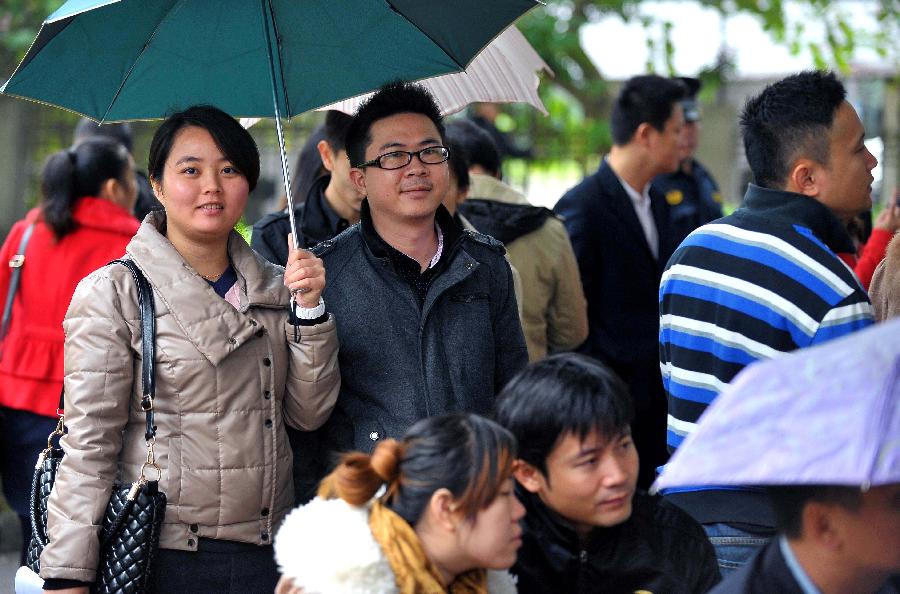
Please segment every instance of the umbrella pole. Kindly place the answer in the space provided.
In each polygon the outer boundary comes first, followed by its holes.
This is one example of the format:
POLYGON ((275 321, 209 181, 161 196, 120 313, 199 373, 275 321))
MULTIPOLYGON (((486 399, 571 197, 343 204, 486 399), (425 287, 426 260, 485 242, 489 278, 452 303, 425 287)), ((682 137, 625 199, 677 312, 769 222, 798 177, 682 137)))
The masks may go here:
POLYGON ((276 78, 269 25, 271 14, 267 9, 268 4, 267 0, 262 0, 263 22, 266 40, 266 44, 273 94, 274 114, 282 167, 284 185, 290 224, 292 249, 298 249, 298 237, 290 181, 290 174, 285 145, 278 99, 276 78))

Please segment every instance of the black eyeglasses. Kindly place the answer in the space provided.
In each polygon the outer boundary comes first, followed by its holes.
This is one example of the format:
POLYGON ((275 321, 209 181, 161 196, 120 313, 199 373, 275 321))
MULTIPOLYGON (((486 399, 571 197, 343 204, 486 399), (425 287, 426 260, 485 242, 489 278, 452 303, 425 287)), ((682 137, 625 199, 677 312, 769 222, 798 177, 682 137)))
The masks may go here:
POLYGON ((411 163, 413 156, 417 156, 420 161, 424 164, 438 164, 447 161, 449 157, 449 149, 442 146, 433 146, 417 151, 394 151, 383 154, 371 160, 355 166, 360 168, 372 166, 387 170, 393 170, 401 168, 411 163))

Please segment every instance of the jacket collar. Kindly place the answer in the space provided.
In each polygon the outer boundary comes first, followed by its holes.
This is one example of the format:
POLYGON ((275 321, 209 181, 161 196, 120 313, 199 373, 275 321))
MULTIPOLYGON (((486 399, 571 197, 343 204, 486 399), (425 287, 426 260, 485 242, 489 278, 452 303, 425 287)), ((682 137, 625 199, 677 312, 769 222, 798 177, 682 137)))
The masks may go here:
POLYGON ((108 200, 97 197, 82 197, 76 202, 72 212, 73 218, 80 226, 129 235, 135 234, 140 224, 133 215, 122 207, 108 200))
POLYGON ((791 192, 771 189, 749 184, 740 209, 734 215, 751 214, 788 225, 799 225, 810 229, 814 235, 836 253, 855 253, 855 249, 845 227, 826 206, 812 198, 791 192))
POLYGON ((289 292, 283 284, 283 269, 262 260, 246 243, 240 235, 232 230, 228 244, 228 256, 238 276, 240 311, 218 296, 204 279, 192 269, 165 236, 166 216, 164 210, 149 213, 125 251, 144 273, 154 288, 156 297, 162 300, 186 336, 211 363, 217 364, 240 345, 254 337, 257 328, 246 314, 249 307, 286 308, 289 301, 289 292))
MULTIPOLYGON (((372 255, 379 259, 389 259, 393 264, 398 256, 406 257, 386 242, 377 232, 372 221, 371 212, 367 199, 364 199, 361 206, 360 228, 361 236, 372 255)), ((444 238, 444 252, 438 265, 438 270, 442 269, 457 247, 463 236, 463 230, 461 225, 449 212, 443 205, 439 205, 435 215, 435 221, 440 228, 444 238)))
POLYGON ((302 209, 296 209, 295 213, 300 219, 299 225, 309 248, 321 242, 336 236, 349 226, 347 221, 341 218, 331 207, 326 198, 324 193, 331 179, 331 175, 323 175, 315 180, 309 190, 302 209))

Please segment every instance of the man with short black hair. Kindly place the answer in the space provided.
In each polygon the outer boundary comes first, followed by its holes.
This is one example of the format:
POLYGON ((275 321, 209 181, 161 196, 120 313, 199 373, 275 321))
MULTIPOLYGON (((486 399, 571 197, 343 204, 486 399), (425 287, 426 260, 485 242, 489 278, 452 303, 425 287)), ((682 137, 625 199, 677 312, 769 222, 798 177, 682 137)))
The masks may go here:
MULTIPOLYGON (((844 222, 871 206, 871 172, 877 162, 864 146, 864 127, 852 106, 845 100, 845 89, 832 73, 803 72, 774 83, 746 103, 741 119, 745 152, 756 182, 748 187, 742 207, 727 217, 701 227, 683 242, 668 263, 659 291, 660 318, 659 357, 669 404, 667 442, 672 451, 692 432, 701 414, 738 372, 750 363, 851 333, 873 323, 870 301, 853 273, 835 254, 854 251, 844 222)), ((774 520, 765 495, 757 490, 708 488, 666 494, 704 525, 718 551, 723 571, 740 566, 774 533, 774 520)))
POLYGON ((444 129, 440 112, 432 96, 421 86, 397 82, 381 89, 362 105, 347 130, 346 146, 351 165, 350 178, 364 198, 358 223, 334 239, 319 243, 312 251, 324 260, 329 272, 326 300, 339 324, 341 391, 332 416, 320 432, 325 452, 371 451, 380 439, 399 436, 416 421, 428 416, 461 411, 485 413, 492 409, 496 392, 528 362, 509 268, 501 243, 479 233, 463 230, 441 203, 448 189, 448 149, 443 145, 444 129))
POLYGON ((655 476, 655 469, 667 460, 665 441, 666 403, 658 363, 658 287, 663 268, 675 246, 671 238, 668 207, 663 196, 650 186, 652 179, 659 174, 676 170, 679 157, 678 148, 683 119, 681 101, 685 90, 679 82, 651 75, 629 78, 614 102, 610 124, 614 144, 598 171, 567 192, 553 209, 563 218, 574 249, 588 306, 589 335, 579 351, 605 362, 626 382, 635 401, 636 413, 632 428, 635 442, 643 463, 638 485, 648 489, 655 476))
MULTIPOLYGON (((359 214, 362 198, 350 180, 349 174, 350 166, 345 147, 345 134, 352 117, 339 111, 328 110, 324 125, 324 137, 316 146, 327 174, 320 177, 311 185, 305 199, 294 206, 295 219, 298 229, 297 245, 301 248, 311 248, 321 242, 334 237, 359 220, 359 214)), ((287 262, 288 248, 287 235, 291 233, 289 215, 286 211, 268 214, 253 225, 251 247, 267 260, 282 266, 287 262)))
POLYGON ((518 483, 517 494, 527 511, 523 524, 523 542, 514 571, 519 594, 601 592, 619 593, 645 591, 673 594, 705 592, 720 580, 714 553, 700 526, 678 508, 636 489, 639 462, 629 428, 635 411, 625 384, 603 364, 581 355, 563 353, 532 364, 510 382, 497 399, 497 420, 515 436, 519 446, 514 472, 518 483))
POLYGON ((500 155, 492 138, 479 126, 468 120, 457 120, 447 125, 447 136, 460 145, 468 156, 470 181, 468 196, 458 207, 462 216, 480 231, 502 242, 508 251, 510 262, 521 278, 522 288, 522 322, 531 361, 537 360, 555 352, 571 350, 580 345, 587 336, 587 308, 575 257, 566 229, 557 216, 548 209, 531 205, 523 194, 501 181, 500 155))
POLYGON ((896 593, 900 584, 900 500, 900 484, 889 484, 862 490, 858 487, 829 485, 779 486, 769 490, 780 536, 773 540, 749 563, 713 590, 713 594, 751 594, 759 592, 777 592, 781 594, 826 594, 851 592, 855 594, 896 593))

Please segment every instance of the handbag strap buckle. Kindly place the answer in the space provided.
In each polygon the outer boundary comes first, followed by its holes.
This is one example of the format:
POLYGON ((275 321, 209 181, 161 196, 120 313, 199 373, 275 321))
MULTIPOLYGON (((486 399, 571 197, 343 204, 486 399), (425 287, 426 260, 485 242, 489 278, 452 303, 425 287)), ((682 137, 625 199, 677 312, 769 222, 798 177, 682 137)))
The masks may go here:
POLYGON ((19 268, 24 265, 25 258, 25 254, 15 254, 9 261, 9 268, 19 268))
POLYGON ((48 436, 47 449, 49 450, 53 448, 52 442, 54 437, 58 436, 62 436, 65 434, 64 419, 62 416, 58 420, 57 425, 53 432, 48 436))

